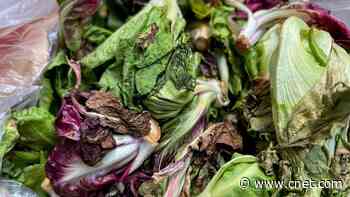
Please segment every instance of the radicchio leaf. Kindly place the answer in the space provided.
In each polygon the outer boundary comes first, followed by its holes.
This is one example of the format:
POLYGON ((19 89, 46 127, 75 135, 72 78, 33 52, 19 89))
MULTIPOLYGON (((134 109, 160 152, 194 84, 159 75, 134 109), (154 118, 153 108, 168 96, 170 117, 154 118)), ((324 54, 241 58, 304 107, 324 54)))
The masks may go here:
POLYGON ((116 144, 112 136, 112 134, 109 128, 101 127, 99 119, 94 118, 86 118, 81 126, 81 139, 80 148, 82 160, 88 165, 92 166, 99 162, 102 158, 107 152, 109 150, 115 148, 116 144))
POLYGON ((67 59, 67 61, 70 67, 73 71, 75 73, 76 79, 75 89, 79 89, 81 82, 81 67, 79 63, 73 60, 71 60, 67 59))
POLYGON ((245 51, 255 44, 269 27, 281 21, 281 19, 285 19, 289 17, 294 16, 301 18, 306 22, 311 25, 317 26, 319 28, 325 30, 330 33, 336 42, 345 48, 349 48, 350 38, 350 30, 345 23, 338 19, 334 16, 327 10, 322 8, 316 4, 307 2, 303 2, 291 3, 285 6, 280 7, 277 9, 273 8, 269 10, 264 10, 254 13, 246 6, 239 2, 235 0, 229 0, 229 4, 243 11, 248 15, 248 19, 247 23, 240 32, 237 39, 236 44, 237 48, 242 51, 245 51))
POLYGON ((260 10, 265 9, 269 9, 274 7, 280 4, 282 4, 286 2, 285 0, 245 0, 245 3, 250 10, 254 12, 260 10))
POLYGON ((336 17, 332 15, 330 11, 323 8, 313 3, 307 3, 306 5, 305 3, 306 12, 307 12, 311 15, 311 19, 308 23, 315 25, 319 28, 324 30, 330 33, 335 41, 337 43, 343 47, 346 48, 350 48, 350 30, 348 26, 342 21, 336 17))
MULTIPOLYGON (((284 4, 287 1, 283 0, 245 0, 244 3, 252 12, 256 12, 257 11, 266 9, 270 9, 276 6, 284 4)), ((232 17, 236 19, 245 19, 247 18, 247 14, 245 12, 241 11, 238 11, 233 13, 232 17)))
POLYGON ((202 59, 200 66, 200 70, 205 77, 210 78, 216 78, 218 75, 217 60, 213 53, 207 52, 205 52, 202 59))
MULTIPOLYGON (((95 91, 89 92, 79 92, 75 90, 65 97, 56 122, 56 127, 58 135, 62 137, 60 142, 51 153, 46 166, 46 172, 56 193, 62 196, 82 197, 93 197, 105 193, 104 189, 114 183, 127 181, 136 182, 132 179, 129 179, 129 175, 142 165, 154 150, 160 137, 160 130, 158 124, 152 119, 148 113, 139 113, 131 111, 123 107, 117 98, 108 93, 95 91), (120 128, 124 128, 125 132, 120 132, 120 128), (136 138, 126 134, 128 133, 133 134, 136 138), (115 133, 120 133, 125 135, 115 135, 115 133)), ((135 189, 133 189, 132 193, 135 193, 135 189)))
POLYGON ((46 164, 46 173, 52 184, 54 189, 59 195, 66 196, 68 195, 73 197, 88 196, 90 191, 96 191, 104 188, 114 182, 121 178, 114 171, 124 166, 133 160, 137 156, 138 148, 138 142, 126 136, 114 136, 115 140, 120 142, 122 144, 118 144, 118 147, 107 153, 103 158, 98 165, 92 167, 85 164, 80 156, 79 143, 69 140, 64 140, 59 144, 55 148, 51 153, 46 164))
POLYGON ((58 113, 56 121, 56 131, 58 136, 67 138, 75 141, 79 141, 80 139, 80 132, 81 120, 82 118, 77 108, 73 105, 72 99, 69 95, 63 99, 63 101, 62 105, 58 113))
POLYGON ((94 118, 86 118, 83 122, 81 126, 81 134, 82 132, 81 140, 84 142, 95 144, 99 144, 102 141, 108 136, 109 132, 107 128, 100 127, 100 122, 98 119, 94 118))

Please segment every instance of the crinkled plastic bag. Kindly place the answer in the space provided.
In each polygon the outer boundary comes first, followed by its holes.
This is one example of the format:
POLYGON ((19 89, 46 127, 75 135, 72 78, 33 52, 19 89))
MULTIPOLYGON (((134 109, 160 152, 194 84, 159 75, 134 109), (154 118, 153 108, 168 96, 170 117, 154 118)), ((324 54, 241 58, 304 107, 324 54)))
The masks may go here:
POLYGON ((0 179, 0 197, 39 197, 33 191, 19 183, 15 181, 3 179, 0 179))
POLYGON ((18 94, 17 88, 29 87, 36 83, 45 67, 49 61, 50 57, 50 53, 54 44, 57 39, 58 19, 58 4, 53 0, 7 0, 0 3, 0 32, 0 98, 18 94))
MULTIPOLYGON (((36 95, 39 90, 40 80, 41 75, 49 62, 53 50, 57 42, 59 17, 59 7, 56 0, 8 0, 4 1, 0 1, 0 114, 8 111, 14 106, 29 99, 36 99, 31 95, 36 95)), ((0 138, 1 136, 1 127, 0 129, 0 138)))

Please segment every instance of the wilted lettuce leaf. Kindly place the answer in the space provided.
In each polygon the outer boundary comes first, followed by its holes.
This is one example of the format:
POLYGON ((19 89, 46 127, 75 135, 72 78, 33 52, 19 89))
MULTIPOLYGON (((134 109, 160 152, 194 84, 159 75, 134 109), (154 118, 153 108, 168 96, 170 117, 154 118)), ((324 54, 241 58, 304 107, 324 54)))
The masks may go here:
POLYGON ((55 143, 54 124, 55 119, 53 115, 49 113, 46 109, 36 107, 33 107, 19 111, 13 112, 12 116, 16 122, 17 127, 20 135, 19 145, 33 149, 38 151, 52 147, 55 143))
POLYGON ((14 120, 8 120, 4 127, 3 133, 0 139, 0 173, 1 171, 1 165, 3 157, 15 146, 16 141, 19 137, 19 134, 15 123, 14 120))
POLYGON ((214 37, 221 41, 225 41, 229 40, 231 35, 231 31, 229 25, 229 17, 232 12, 233 12, 234 8, 227 6, 222 5, 214 8, 212 12, 210 18, 210 23, 209 21, 211 31, 214 37))
POLYGON ((122 89, 121 91, 122 85, 122 71, 123 67, 118 66, 114 64, 105 70, 98 83, 102 90, 111 92, 114 96, 121 98, 122 94, 122 89))
POLYGON ((169 62, 169 57, 167 56, 157 62, 147 67, 137 70, 135 76, 135 83, 137 92, 141 95, 146 95, 150 93, 153 90, 157 83, 157 81, 162 72, 164 72, 167 66, 168 60, 169 62))
MULTIPOLYGON (((348 97, 350 84, 350 56, 346 51, 335 43, 329 33, 307 26, 300 18, 291 17, 282 23, 271 28, 256 45, 259 58, 257 68, 262 68, 255 79, 269 80, 271 84, 271 96, 274 124, 278 150, 281 158, 280 175, 283 180, 301 180, 314 179, 318 180, 341 179, 346 184, 339 190, 335 189, 321 192, 333 192, 340 193, 349 188, 348 175, 340 170, 347 168, 347 164, 341 162, 342 159, 347 158, 350 154, 348 144, 348 122, 349 114, 348 110, 349 101, 348 97)), ((302 196, 320 196, 321 190, 312 189, 305 191, 294 191, 302 196)))
POLYGON ((322 76, 315 86, 307 92, 295 107, 292 115, 289 119, 289 122, 285 128, 285 136, 282 136, 284 142, 288 142, 291 143, 312 136, 314 132, 321 132, 316 128, 323 124, 328 124, 329 127, 333 121, 341 121, 347 116, 347 112, 342 109, 343 105, 346 105, 348 101, 346 98, 348 85, 350 81, 349 78, 350 69, 348 66, 350 62, 350 57, 345 50, 334 44, 327 68, 327 71, 322 76), (285 137, 287 135, 291 135, 289 134, 294 133, 293 137, 288 140, 285 137))
POLYGON ((90 25, 84 28, 84 32, 82 36, 85 39, 91 43, 98 45, 104 42, 112 33, 111 31, 102 27, 97 26, 93 25, 90 25))
POLYGON ((149 96, 145 99, 144 104, 154 117, 158 119, 163 120, 175 117, 193 98, 194 94, 193 90, 194 86, 195 80, 198 74, 198 67, 200 60, 199 54, 192 52, 188 46, 182 46, 176 49, 171 55, 170 59, 164 59, 167 63, 165 72, 163 76, 159 79, 157 79, 157 84, 153 84, 152 91, 149 96))
POLYGON ((45 177, 44 167, 47 156, 47 151, 55 144, 54 125, 54 116, 50 114, 46 108, 33 107, 19 111, 16 111, 11 114, 11 118, 5 129, 5 135, 3 139, 8 140, 0 144, 0 154, 2 149, 6 146, 11 149, 8 139, 9 140, 18 138, 18 140, 12 142, 14 147, 10 152, 5 152, 4 160, 2 168, 3 176, 20 182, 34 190, 40 197, 44 197, 48 195, 41 189, 41 184, 45 177))
POLYGON ((80 49, 82 45, 83 31, 84 26, 88 21, 87 19, 93 15, 96 12, 100 2, 100 0, 75 0, 71 1, 67 0, 62 3, 61 8, 60 15, 61 33, 62 39, 64 39, 66 47, 74 52, 80 49))
POLYGON ((120 64, 125 64, 138 63, 137 67, 143 67, 152 63, 168 53, 175 47, 180 34, 183 30, 185 23, 184 19, 181 16, 176 3, 172 1, 162 1, 160 2, 151 2, 137 14, 133 17, 119 29, 110 36, 105 42, 98 46, 96 50, 85 57, 81 61, 82 64, 90 68, 93 68, 101 65, 105 62, 113 58, 116 58, 116 62, 121 66, 120 64), (135 52, 136 43, 145 36, 150 35, 152 29, 151 25, 155 25, 157 30, 154 36, 153 40, 149 46, 145 48, 145 51, 141 51, 137 54, 133 54, 135 52), (141 59, 133 59, 138 57, 141 59))
MULTIPOLYGON (((280 131, 285 128, 294 109, 293 109, 307 93, 312 88, 320 81, 321 77, 326 70, 326 67, 315 57, 314 53, 311 49, 310 37, 314 35, 310 34, 311 30, 302 20, 295 17, 291 17, 284 22, 281 28, 281 35, 279 45, 279 50, 274 54, 275 58, 270 63, 272 64, 270 68, 272 77, 271 81, 272 87, 274 118, 276 129, 280 131)), ((332 43, 332 41, 329 34, 324 41, 332 43)), ((331 44, 326 43, 326 47, 331 47, 331 44)), ((328 51, 330 49, 324 49, 328 51)))
POLYGON ((198 19, 201 19, 205 18, 210 15, 211 12, 214 8, 211 1, 197 0, 189 0, 189 1, 192 11, 198 19))
POLYGON ((258 162, 254 156, 246 155, 241 155, 236 152, 233 156, 232 160, 223 165, 217 173, 211 180, 204 191, 198 197, 224 197, 241 196, 260 197, 265 196, 267 197, 272 195, 272 191, 262 189, 260 190, 254 188, 254 181, 259 180, 272 180, 273 177, 266 176, 263 171, 259 167, 258 162), (251 184, 247 189, 242 189, 240 186, 240 180, 243 178, 248 178, 251 184))
POLYGON ((135 105, 132 98, 136 95, 144 95, 149 93, 154 87, 159 76, 166 69, 166 62, 171 52, 179 45, 186 41, 186 37, 182 33, 184 29, 185 22, 181 15, 178 6, 175 1, 162 1, 158 2, 152 1, 136 15, 132 18, 108 38, 105 42, 98 46, 96 50, 85 57, 81 61, 87 71, 97 67, 110 60, 115 61, 102 76, 100 84, 105 89, 114 89, 113 91, 121 96, 124 104, 130 107, 135 105), (109 80, 110 76, 121 76, 113 83, 109 80), (110 73, 112 72, 121 72, 121 75, 110 73), (151 80, 148 79, 152 76, 151 80))
POLYGON ((45 175, 45 164, 47 159, 47 155, 45 154, 41 154, 40 157, 40 162, 36 164, 24 167, 22 173, 18 178, 17 180, 33 190, 41 197, 47 196, 46 192, 41 188, 41 185, 46 176, 45 175))
POLYGON ((39 107, 44 108, 48 110, 50 109, 52 102, 53 104, 54 98, 54 93, 51 84, 50 80, 46 78, 43 78, 41 82, 42 86, 42 89, 40 91, 39 106, 39 107))
POLYGON ((67 60, 67 56, 63 50, 60 50, 52 60, 50 64, 48 66, 46 74, 45 72, 45 77, 49 80, 52 87, 55 92, 59 97, 63 98, 64 95, 68 93, 69 90, 73 87, 75 83, 74 78, 74 74, 71 72, 69 72, 69 68, 67 60))

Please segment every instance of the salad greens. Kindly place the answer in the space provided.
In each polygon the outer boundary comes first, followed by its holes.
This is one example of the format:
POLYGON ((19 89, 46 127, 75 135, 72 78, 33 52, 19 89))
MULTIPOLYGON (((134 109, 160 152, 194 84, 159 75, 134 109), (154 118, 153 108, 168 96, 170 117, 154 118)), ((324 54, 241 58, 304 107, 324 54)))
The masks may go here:
POLYGON ((217 196, 221 197, 230 196, 240 196, 238 195, 247 196, 260 196, 264 197, 267 196, 271 196, 272 192, 268 189, 264 190, 259 190, 254 188, 254 184, 250 188, 242 189, 240 186, 240 181, 246 179, 247 179, 253 183, 257 180, 271 180, 273 177, 266 176, 260 168, 256 158, 250 155, 242 155, 235 153, 230 161, 223 165, 220 169, 210 181, 205 189, 199 196, 202 197, 206 197, 217 196))
POLYGON ((8 113, 0 140, 0 167, 1 177, 15 180, 32 189, 41 197, 49 196, 74 197, 153 196, 177 197, 184 196, 214 197, 219 196, 311 196, 315 197, 336 196, 350 196, 350 141, 349 137, 350 97, 350 29, 327 10, 313 3, 301 1, 291 2, 280 0, 155 0, 148 1, 108 0, 60 0, 60 41, 56 52, 42 77, 40 95, 36 106, 24 108, 20 105, 8 113), (341 187, 325 188, 291 188, 287 181, 308 181, 341 181, 341 187), (282 181, 281 187, 256 188, 253 183, 257 180, 264 182, 273 181, 282 181), (242 188, 242 179, 248 180, 251 184, 242 188))
POLYGON ((2 169, 2 176, 22 182, 23 184, 37 192, 39 196, 47 196, 41 187, 41 184, 45 178, 45 166, 48 153, 56 143, 56 139, 54 125, 55 117, 44 108, 34 107, 29 108, 21 111, 13 112, 10 118, 5 125, 5 131, 1 145, 1 157, 3 158, 2 169))

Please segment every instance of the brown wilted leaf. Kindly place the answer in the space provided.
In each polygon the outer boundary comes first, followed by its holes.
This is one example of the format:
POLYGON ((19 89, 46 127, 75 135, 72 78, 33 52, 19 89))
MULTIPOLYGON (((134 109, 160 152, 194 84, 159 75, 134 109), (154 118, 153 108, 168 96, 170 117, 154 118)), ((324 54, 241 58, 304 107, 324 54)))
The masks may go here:
POLYGON ((200 139, 197 143, 197 147, 199 151, 206 151, 208 155, 215 153, 216 147, 219 144, 227 145, 228 146, 235 150, 242 148, 242 138, 238 133, 234 126, 233 126, 231 122, 227 121, 225 121, 225 122, 213 124, 206 130, 200 138, 200 139))
POLYGON ((126 108, 124 108, 119 99, 115 97, 110 93, 100 91, 96 91, 91 94, 86 102, 86 106, 90 109, 102 115, 100 118, 101 125, 112 128, 115 132, 124 134, 128 134, 139 137, 144 136, 148 134, 150 130, 150 123, 151 117, 150 113, 146 112, 142 112, 140 113, 131 111, 126 108))

